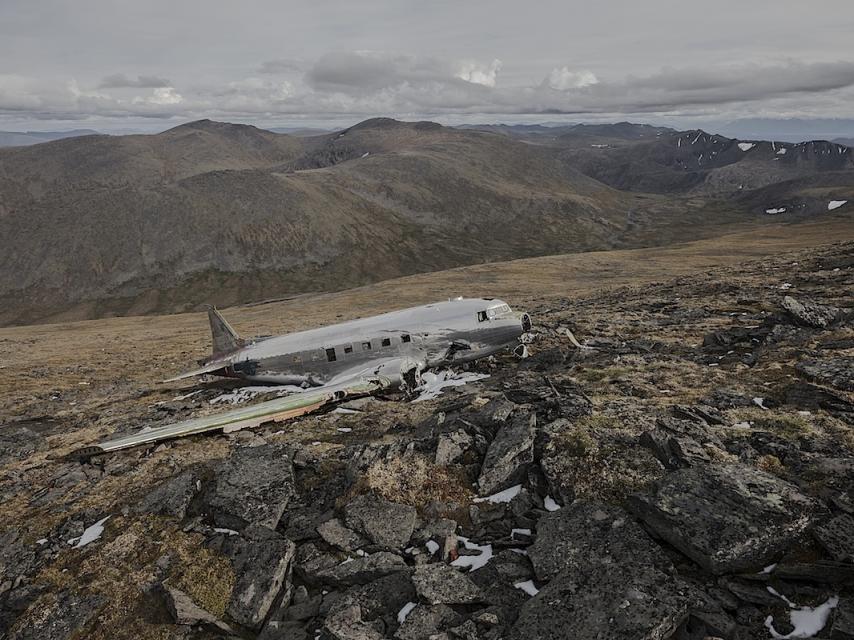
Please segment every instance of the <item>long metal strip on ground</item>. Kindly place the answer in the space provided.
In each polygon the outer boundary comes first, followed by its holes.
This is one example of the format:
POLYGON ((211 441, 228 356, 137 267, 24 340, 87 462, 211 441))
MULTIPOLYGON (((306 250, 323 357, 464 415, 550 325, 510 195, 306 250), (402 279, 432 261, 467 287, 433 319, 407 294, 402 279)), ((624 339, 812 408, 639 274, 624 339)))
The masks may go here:
POLYGON ((298 394, 282 397, 219 414, 201 417, 150 429, 145 429, 135 434, 104 441, 94 445, 78 449, 64 457, 71 459, 80 459, 141 445, 218 430, 227 433, 245 428, 258 426, 266 422, 287 420, 316 410, 327 404, 347 397, 368 394, 383 386, 383 381, 361 382, 338 388, 323 388, 316 391, 309 390, 298 394))

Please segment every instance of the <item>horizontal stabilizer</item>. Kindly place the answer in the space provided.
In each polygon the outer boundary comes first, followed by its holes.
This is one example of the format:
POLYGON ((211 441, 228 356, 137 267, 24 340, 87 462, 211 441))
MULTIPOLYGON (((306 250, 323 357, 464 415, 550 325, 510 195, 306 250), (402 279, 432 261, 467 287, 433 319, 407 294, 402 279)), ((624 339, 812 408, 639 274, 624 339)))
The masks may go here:
POLYGON ((213 372, 224 368, 230 364, 227 361, 219 360, 207 364, 202 367, 182 373, 174 377, 162 381, 164 382, 172 382, 213 372))

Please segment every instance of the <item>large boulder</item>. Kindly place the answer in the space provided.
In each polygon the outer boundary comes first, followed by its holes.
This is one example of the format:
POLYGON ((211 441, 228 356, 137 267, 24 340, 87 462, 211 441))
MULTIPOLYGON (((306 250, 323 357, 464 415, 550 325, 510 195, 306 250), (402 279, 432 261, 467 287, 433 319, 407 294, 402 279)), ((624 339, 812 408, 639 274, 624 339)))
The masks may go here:
POLYGON ((797 323, 803 325, 818 328, 825 328, 842 317, 842 311, 837 307, 822 305, 809 300, 799 301, 790 296, 786 296, 783 301, 782 306, 797 323))
POLYGON ((295 491, 291 456, 287 447, 280 445, 263 445, 237 449, 230 457, 220 463, 213 471, 213 480, 205 498, 205 506, 216 524, 220 526, 239 530, 250 524, 260 524, 274 530, 295 491))
POLYGON ((272 531, 257 527, 249 527, 246 532, 248 539, 235 536, 230 537, 227 552, 231 555, 236 579, 227 609, 229 616, 234 620, 244 626, 256 630, 260 628, 277 598, 284 588, 286 595, 290 588, 291 562, 294 556, 295 544, 272 531))
POLYGON ((478 485, 482 495, 492 494, 519 483, 526 473, 528 466, 534 461, 534 444, 536 424, 536 414, 516 412, 507 422, 502 424, 486 453, 481 469, 478 485))
POLYGON ((355 498, 346 505, 344 512, 345 521, 348 527, 366 537, 375 544, 392 549, 401 549, 407 545, 416 525, 417 519, 417 512, 414 507, 391 502, 381 497, 371 494, 365 494, 355 498))
POLYGON ((633 562, 664 568, 670 563, 659 547, 628 513, 619 508, 595 502, 576 502, 569 506, 549 514, 540 519, 537 525, 537 539, 527 552, 538 579, 546 581, 567 570, 575 574, 591 572, 593 566, 600 563, 620 565, 633 562))
POLYGON ((412 581, 421 600, 430 604, 468 604, 484 602, 484 596, 479 587, 468 577, 452 567, 442 563, 422 565, 416 568, 412 577, 412 581))
POLYGON ((604 639, 661 640, 672 635, 688 614, 689 601, 677 581, 653 566, 631 562, 627 564, 615 563, 600 563, 594 571, 576 573, 571 570, 559 574, 524 605, 509 635, 510 640, 536 638, 540 640, 569 640, 604 639))
POLYGON ((717 574, 762 568, 790 545, 809 526, 818 503, 803 494, 794 486, 770 474, 743 464, 721 466, 705 466, 675 471, 654 484, 651 492, 631 495, 627 505, 654 533, 667 541, 707 570, 717 574))

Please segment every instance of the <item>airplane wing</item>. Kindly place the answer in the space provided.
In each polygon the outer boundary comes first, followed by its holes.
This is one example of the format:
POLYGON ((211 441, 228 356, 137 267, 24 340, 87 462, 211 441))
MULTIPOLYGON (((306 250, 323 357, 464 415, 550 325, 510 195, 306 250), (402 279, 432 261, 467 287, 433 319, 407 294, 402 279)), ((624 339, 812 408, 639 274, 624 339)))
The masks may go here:
POLYGON ((201 417, 153 428, 148 428, 131 435, 108 440, 76 450, 63 457, 67 459, 87 459, 93 456, 146 444, 218 430, 227 433, 267 423, 287 420, 316 410, 330 403, 342 400, 348 397, 366 395, 392 386, 394 380, 384 377, 377 377, 370 379, 352 379, 335 385, 310 389, 300 393, 282 397, 219 414, 201 417))

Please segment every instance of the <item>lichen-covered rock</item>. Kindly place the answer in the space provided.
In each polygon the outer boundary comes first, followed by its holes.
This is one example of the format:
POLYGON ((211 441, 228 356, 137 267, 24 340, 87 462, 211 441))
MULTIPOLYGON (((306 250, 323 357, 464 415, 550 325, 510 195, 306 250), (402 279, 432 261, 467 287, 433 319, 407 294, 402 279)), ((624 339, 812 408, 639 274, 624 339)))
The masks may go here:
POLYGON ((337 565, 319 571, 313 576, 316 581, 335 587, 349 586, 357 584, 365 584, 381 577, 395 572, 408 570, 408 566, 400 556, 389 552, 380 552, 353 559, 349 559, 337 565))
POLYGON ((628 513, 619 508, 595 502, 576 502, 540 519, 537 525, 537 537, 535 542, 528 550, 528 555, 538 578, 542 580, 550 580, 563 571, 582 573, 592 571, 591 567, 600 563, 621 565, 633 562, 666 568, 670 563, 659 547, 628 513))
POLYGON ((832 519, 814 528, 813 535, 820 544, 835 561, 854 562, 854 519, 851 515, 843 514, 832 519))
POLYGON ((478 481, 479 490, 482 495, 492 494, 518 483, 526 475, 527 467, 534 461, 534 443, 536 423, 536 413, 516 413, 506 422, 502 424, 486 453, 478 481))
POLYGON ((381 497, 369 493, 355 498, 346 505, 344 512, 345 522, 352 529, 368 538, 375 544, 392 549, 401 549, 407 545, 417 523, 417 512, 414 507, 391 502, 381 497))
POLYGON ((201 481, 195 472, 188 470, 177 475, 159 484, 138 502, 134 509, 138 513, 148 513, 171 516, 179 520, 183 520, 187 514, 189 506, 201 487, 201 481))
POLYGON ((406 616, 394 635, 397 640, 428 640, 435 637, 442 631, 459 623, 461 617, 454 610, 445 605, 433 605, 417 604, 406 616))
POLYGON ((800 362, 796 365, 796 370, 807 379, 831 386, 844 391, 854 391, 854 357, 840 357, 835 358, 815 359, 807 359, 800 362))
POLYGON ((33 616, 25 615, 18 619, 8 634, 9 640, 62 640, 84 636, 96 619, 96 615, 106 601, 102 596, 74 594, 69 592, 61 592, 42 604, 37 614, 33 616))
POLYGON ((422 565, 416 568, 412 576, 412 581, 421 600, 431 604, 468 604, 484 602, 484 596, 479 587, 467 576, 447 565, 442 563, 422 565))
POLYGON ((657 640, 669 638, 687 616, 689 601, 676 580, 653 566, 637 563, 619 564, 600 563, 595 571, 576 573, 570 570, 558 575, 524 605, 508 636, 512 640, 535 638, 542 640, 574 640, 604 638, 614 639, 657 640))
POLYGON ((529 596, 515 585, 532 579, 534 575, 530 560, 525 555, 509 550, 503 550, 490 559, 486 565, 472 571, 467 575, 483 592, 485 601, 491 604, 510 608, 513 611, 517 611, 522 604, 528 600, 529 596))
POLYGON ((335 604, 324 620, 324 630, 333 638, 337 640, 381 640, 385 637, 380 631, 362 619, 362 613, 360 605, 349 597, 345 597, 335 604))
POLYGON ((259 629, 283 588, 287 591, 290 587, 289 580, 295 545, 272 531, 265 531, 259 527, 252 527, 246 530, 251 539, 232 537, 230 553, 233 558, 233 563, 236 580, 227 609, 229 616, 241 625, 254 629, 259 629))
POLYGON ((782 305, 793 319, 800 324, 816 328, 825 328, 840 318, 842 314, 841 310, 836 307, 823 305, 807 300, 799 301, 790 296, 785 296, 782 305))
POLYGON ((348 528, 337 518, 332 518, 319 525, 316 530, 323 540, 329 544, 347 552, 352 552, 367 544, 367 540, 352 530, 348 528))
POLYGON ((265 445, 239 448, 228 458, 220 463, 213 471, 213 480, 204 501, 205 505, 216 524, 220 526, 239 530, 250 524, 259 524, 274 530, 294 492, 293 468, 288 448, 282 445, 265 445))
POLYGON ((629 497, 628 506, 655 534, 666 540, 704 568, 716 574, 761 568, 790 545, 809 525, 818 506, 814 500, 804 495, 794 486, 770 474, 746 465, 735 464, 723 466, 710 465, 675 471, 654 484, 651 492, 635 494, 629 497))

